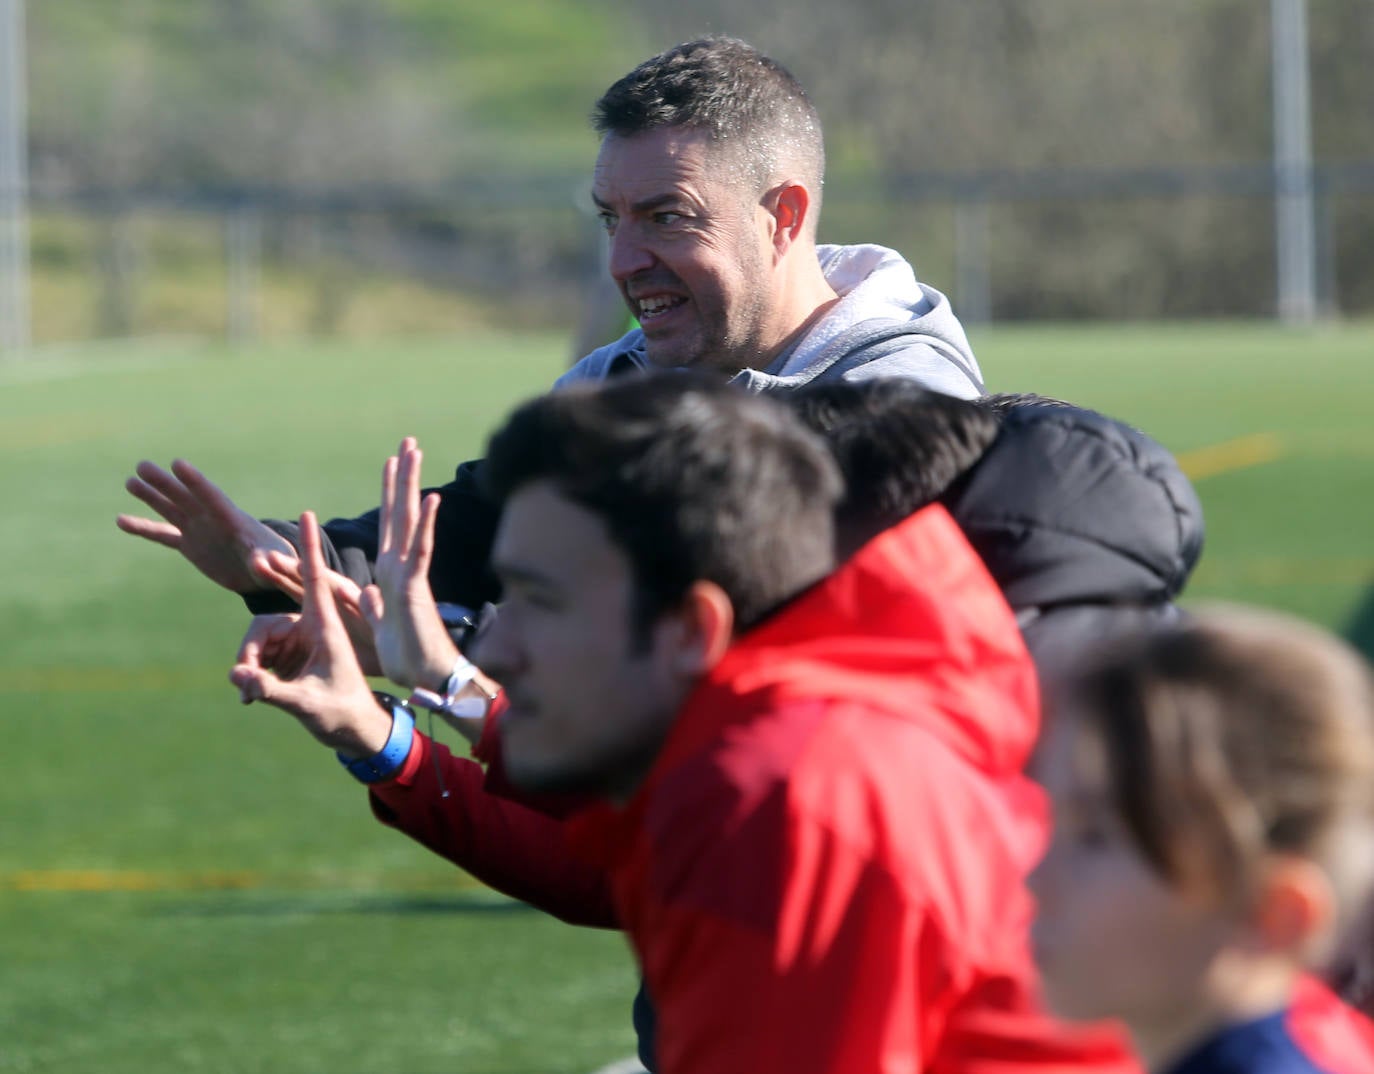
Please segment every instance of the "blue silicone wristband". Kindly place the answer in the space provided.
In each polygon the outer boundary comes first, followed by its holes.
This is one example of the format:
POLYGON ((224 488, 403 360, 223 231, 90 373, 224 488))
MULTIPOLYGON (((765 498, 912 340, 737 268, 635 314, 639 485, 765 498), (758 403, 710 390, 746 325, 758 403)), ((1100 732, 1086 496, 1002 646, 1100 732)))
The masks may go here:
POLYGON ((367 758, 351 759, 335 753, 342 766, 363 784, 371 784, 390 779, 404 765, 411 748, 415 721, 413 713, 406 705, 389 695, 375 692, 378 702, 392 713, 392 723, 389 739, 379 752, 367 758))

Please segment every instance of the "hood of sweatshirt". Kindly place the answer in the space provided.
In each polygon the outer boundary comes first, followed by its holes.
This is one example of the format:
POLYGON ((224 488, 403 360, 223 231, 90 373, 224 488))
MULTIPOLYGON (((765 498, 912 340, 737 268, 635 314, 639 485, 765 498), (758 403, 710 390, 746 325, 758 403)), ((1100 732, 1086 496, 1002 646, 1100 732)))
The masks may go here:
MULTIPOLYGON (((874 244, 820 246, 816 249, 821 269, 839 299, 804 336, 763 369, 744 368, 733 379, 749 391, 785 390, 819 378, 861 379, 879 376, 907 376, 932 389, 969 399, 983 392, 981 374, 962 326, 944 294, 918 281, 910 264, 896 252, 874 244)), ((580 380, 601 379, 624 370, 648 368, 643 332, 636 328, 618 340, 589 354, 555 382, 555 389, 580 380)))

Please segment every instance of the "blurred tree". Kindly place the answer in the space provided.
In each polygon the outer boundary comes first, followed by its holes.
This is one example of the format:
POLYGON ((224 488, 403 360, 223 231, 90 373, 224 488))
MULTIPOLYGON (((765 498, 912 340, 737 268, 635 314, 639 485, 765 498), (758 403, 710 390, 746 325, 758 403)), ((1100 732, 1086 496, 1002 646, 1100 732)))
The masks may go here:
POLYGON ((33 7, 30 18, 33 168, 45 181, 119 187, 194 184, 281 184, 338 189, 366 185, 419 188, 469 176, 500 177, 537 163, 543 170, 581 171, 595 150, 584 121, 591 102, 613 72, 637 52, 594 3, 571 18, 560 0, 515 0, 501 5, 414 0, 209 0, 189 5, 179 0, 68 0, 33 7))
MULTIPOLYGON (((502 4, 421 0, 125 0, 67 0, 30 6, 31 173, 37 189, 98 191, 104 224, 93 232, 99 330, 111 334, 129 331, 135 320, 141 232, 127 218, 130 205, 152 193, 247 194, 263 189, 297 191, 306 199, 332 193, 357 202, 394 194, 426 200, 439 216, 465 197, 480 204, 531 189, 547 203, 550 183, 559 185, 568 205, 596 150, 585 116, 611 73, 629 65, 639 50, 601 4, 585 3, 573 15, 561 0, 510 0, 502 4)), ((322 218, 288 217, 265 233, 270 250, 299 258, 306 246, 317 252, 315 326, 338 326, 353 288, 350 274, 330 262, 398 257, 385 228, 363 227, 341 213, 322 218)), ((476 278, 497 286, 522 258, 502 256, 504 250, 525 251, 543 224, 538 213, 509 213, 498 229, 465 228, 473 260, 485 268, 476 278)), ((409 244, 411 272, 435 274, 439 265, 422 242, 409 244)), ((394 225, 423 233, 432 224, 409 218, 394 225)), ((463 259, 449 257, 448 272, 463 272, 463 259)))
MULTIPOLYGON (((908 176, 934 172, 1143 169, 1164 166, 1265 165, 1271 149, 1268 6, 1251 0, 871 0, 852 5, 826 0, 759 0, 748 5, 702 0, 688 8, 673 0, 641 0, 635 10, 667 42, 711 30, 742 35, 785 62, 809 89, 826 122, 832 188, 871 171, 882 177, 889 197, 899 199, 908 176)), ((1017 316, 1128 316, 1268 313, 1273 301, 1271 210, 1263 197, 1209 196, 1118 200, 1071 198, 1004 205, 993 211, 990 232, 996 275, 996 313, 1017 316)), ((1374 99, 1374 1, 1310 0, 1313 98, 1317 158, 1374 158, 1374 125, 1368 121, 1368 102, 1374 99)), ((1374 280, 1374 247, 1340 243, 1340 277, 1374 280)))
MULTIPOLYGON (((426 191, 434 208, 382 229, 318 221, 266 229, 269 246, 309 245, 321 257, 407 259, 413 272, 450 272, 506 291, 537 277, 543 287, 594 261, 565 209, 583 187, 596 146, 585 125, 589 105, 611 79, 657 48, 716 29, 744 36, 788 64, 809 88, 826 121, 831 169, 824 237, 901 244, 934 283, 954 244, 948 210, 910 194, 912 177, 940 173, 1265 166, 1271 150, 1268 5, 1251 0, 870 0, 857 5, 825 0, 641 0, 633 6, 602 0, 212 0, 64 0, 30 5, 31 171, 37 188, 105 188, 114 213, 122 191, 277 188, 356 195, 383 190, 426 191), (410 237, 404 255, 381 240, 402 230, 410 237)), ((1268 313, 1272 306, 1272 212, 1263 194, 1195 192, 1186 197, 1070 195, 990 204, 986 217, 995 316, 1130 316, 1268 313)), ((1309 0, 1315 146, 1319 162, 1374 161, 1374 0, 1309 0)), ((1374 309, 1374 194, 1332 200, 1327 261, 1346 309, 1374 309)), ((96 259, 106 270, 107 325, 116 325, 142 261, 128 249, 138 230, 112 224, 96 259)), ((338 323, 340 297, 320 295, 321 323, 338 323)))

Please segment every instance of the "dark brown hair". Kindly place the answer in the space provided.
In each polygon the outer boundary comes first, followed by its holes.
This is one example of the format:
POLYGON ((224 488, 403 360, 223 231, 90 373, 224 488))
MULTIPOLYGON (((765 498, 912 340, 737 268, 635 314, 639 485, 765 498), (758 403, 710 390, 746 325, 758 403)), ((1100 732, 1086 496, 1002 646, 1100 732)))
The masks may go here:
POLYGON ((1374 687, 1368 666, 1354 649, 1320 629, 1287 616, 1252 609, 1218 608, 1197 613, 1180 626, 1150 632, 1100 654, 1068 687, 1073 710, 1090 730, 1084 745, 1099 756, 1115 807, 1145 857, 1164 878, 1186 891, 1210 898, 1244 897, 1251 890, 1267 854, 1290 854, 1310 859, 1325 869, 1344 907, 1365 898, 1374 874, 1374 687))
POLYGON ((820 435, 835 456, 845 480, 845 494, 836 513, 838 553, 842 559, 876 535, 938 499, 982 457, 999 432, 998 415, 985 405, 927 390, 908 378, 878 378, 855 383, 834 380, 806 385, 782 397, 808 427, 820 435))
POLYGON ((561 495, 598 516, 629 561, 635 585, 635 625, 641 632, 665 610, 678 604, 696 580, 715 581, 731 599, 738 628, 746 628, 828 572, 833 564, 833 509, 841 491, 841 476, 825 447, 781 404, 702 375, 677 371, 626 375, 594 384, 580 384, 534 399, 517 409, 490 441, 482 475, 486 489, 501 502, 528 482, 547 479, 561 495))
POLYGON ((780 177, 784 169, 794 170, 810 191, 814 211, 807 215, 812 222, 818 217, 824 171, 824 148, 820 118, 800 83, 785 67, 740 39, 717 35, 679 44, 645 61, 610 87, 595 105, 591 121, 598 134, 627 137, 669 127, 707 131, 717 145, 737 147, 759 194, 780 177))

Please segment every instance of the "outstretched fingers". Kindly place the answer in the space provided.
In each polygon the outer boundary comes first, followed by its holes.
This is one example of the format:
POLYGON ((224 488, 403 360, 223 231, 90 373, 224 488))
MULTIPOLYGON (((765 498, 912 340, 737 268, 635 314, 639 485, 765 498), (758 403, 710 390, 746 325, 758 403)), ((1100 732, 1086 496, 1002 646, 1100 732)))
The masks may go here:
POLYGON ((412 573, 426 580, 433 555, 437 514, 441 499, 439 493, 430 493, 422 502, 411 561, 412 573))
POLYGON ((390 456, 385 461, 382 473, 382 486, 379 519, 379 534, 378 553, 379 559, 389 555, 395 545, 395 525, 396 478, 399 460, 397 456, 390 456))
POLYGON ((184 526, 187 517, 204 513, 207 502, 224 502, 233 507, 232 502, 193 466, 183 460, 174 460, 169 471, 147 460, 139 463, 135 469, 136 477, 126 484, 129 491, 172 522, 184 526))
POLYGON ((362 588, 359 598, 359 609, 366 623, 375 636, 384 629, 386 604, 381 590, 376 584, 362 588))
POLYGON ((175 550, 180 548, 182 534, 180 529, 174 524, 127 514, 121 514, 116 517, 116 523, 119 529, 132 535, 141 537, 175 550))
POLYGON ((408 560, 412 557, 419 520, 419 495, 421 467, 423 456, 414 438, 408 438, 403 444, 404 449, 400 456, 398 478, 400 498, 401 546, 404 558, 408 560))
POLYGON ((418 488, 418 460, 414 457, 417 451, 417 440, 407 436, 399 444, 397 454, 388 458, 383 466, 378 556, 407 556, 414 526, 414 489, 418 488))
POLYGON ((330 572, 324 560, 319 524, 316 515, 308 510, 300 516, 302 601, 303 613, 312 617, 320 626, 322 636, 333 630, 343 631, 343 627, 335 607, 329 579, 330 572))
POLYGON ((170 523, 180 526, 184 520, 184 513, 175 494, 175 479, 153 463, 145 461, 138 464, 135 475, 126 480, 125 487, 128 492, 170 523))
POLYGON ((126 481, 126 489, 162 519, 121 514, 116 521, 121 530, 176 550, 196 569, 215 583, 237 593, 255 592, 265 585, 256 572, 252 557, 268 549, 291 550, 286 540, 236 506, 232 500, 190 463, 177 459, 169 471, 147 461, 139 462, 135 476, 126 481))
POLYGON ((202 512, 208 512, 227 526, 233 527, 242 512, 228 495, 189 462, 177 459, 173 461, 171 468, 186 501, 202 512))

